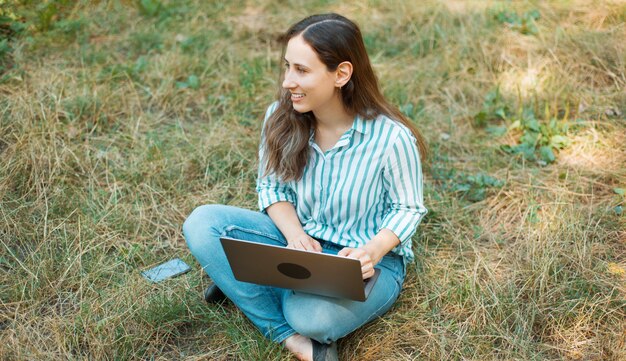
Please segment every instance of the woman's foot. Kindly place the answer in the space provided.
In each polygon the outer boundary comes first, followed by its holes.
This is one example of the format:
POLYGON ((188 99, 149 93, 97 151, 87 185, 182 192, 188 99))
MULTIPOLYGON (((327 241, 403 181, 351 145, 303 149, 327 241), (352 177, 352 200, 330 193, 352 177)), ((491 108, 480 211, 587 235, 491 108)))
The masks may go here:
POLYGON ((294 334, 286 339, 284 342, 284 346, 296 356, 299 360, 304 361, 313 361, 313 349, 311 339, 308 338, 299 334, 294 334))
POLYGON ((214 284, 210 284, 204 292, 204 297, 206 302, 209 303, 219 303, 227 299, 226 295, 214 284))
POLYGON ((295 334, 287 338, 284 342, 284 346, 294 354, 300 361, 338 361, 338 356, 336 347, 336 343, 328 344, 321 344, 307 337, 297 334, 295 334))

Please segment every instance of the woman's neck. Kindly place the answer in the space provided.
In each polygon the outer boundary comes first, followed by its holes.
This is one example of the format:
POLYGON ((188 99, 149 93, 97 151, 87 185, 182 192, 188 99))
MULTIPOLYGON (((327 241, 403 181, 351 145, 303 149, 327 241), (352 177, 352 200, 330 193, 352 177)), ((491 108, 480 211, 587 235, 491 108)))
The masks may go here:
POLYGON ((332 102, 320 110, 312 111, 316 119, 316 129, 324 132, 342 134, 353 125, 354 118, 354 114, 350 114, 343 105, 341 98, 335 98, 332 102))

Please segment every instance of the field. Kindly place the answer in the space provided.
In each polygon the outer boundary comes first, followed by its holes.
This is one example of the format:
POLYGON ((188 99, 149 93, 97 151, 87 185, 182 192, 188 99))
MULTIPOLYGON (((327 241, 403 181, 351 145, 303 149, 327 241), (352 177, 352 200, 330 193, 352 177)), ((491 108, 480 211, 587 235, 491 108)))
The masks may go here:
POLYGON ((256 155, 263 113, 275 96, 281 64, 276 36, 307 14, 335 11, 358 22, 386 97, 412 119, 425 136, 430 152, 425 168, 425 204, 430 211, 413 240, 417 261, 411 265, 400 299, 388 314, 339 341, 340 357, 351 360, 626 360, 626 29, 626 1, 308 1, 290 0, 228 1, 175 0, 30 1, 0 0, 0 360, 127 359, 290 360, 290 353, 264 339, 232 304, 207 305, 200 294, 209 282, 187 249, 180 229, 185 218, 198 205, 217 202, 256 210, 256 155), (155 285, 145 282, 139 271, 179 256, 194 268, 189 274, 155 285))

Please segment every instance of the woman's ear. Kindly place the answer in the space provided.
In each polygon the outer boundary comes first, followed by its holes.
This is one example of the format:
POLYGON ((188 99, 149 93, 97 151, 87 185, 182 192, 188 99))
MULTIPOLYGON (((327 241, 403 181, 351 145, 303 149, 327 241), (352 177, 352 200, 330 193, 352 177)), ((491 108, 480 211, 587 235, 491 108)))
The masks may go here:
POLYGON ((339 64, 335 72, 336 79, 335 80, 335 87, 339 88, 343 87, 350 79, 353 71, 353 67, 351 63, 346 61, 339 64))

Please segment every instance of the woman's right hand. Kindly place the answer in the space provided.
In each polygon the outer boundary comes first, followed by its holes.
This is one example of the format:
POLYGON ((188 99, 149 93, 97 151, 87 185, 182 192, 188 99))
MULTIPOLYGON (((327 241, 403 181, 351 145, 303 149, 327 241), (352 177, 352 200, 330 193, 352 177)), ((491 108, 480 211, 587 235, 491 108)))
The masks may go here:
POLYGON ((321 252, 322 248, 319 242, 305 233, 299 235, 292 238, 288 239, 288 243, 287 248, 304 250, 309 251, 317 252, 321 252))

